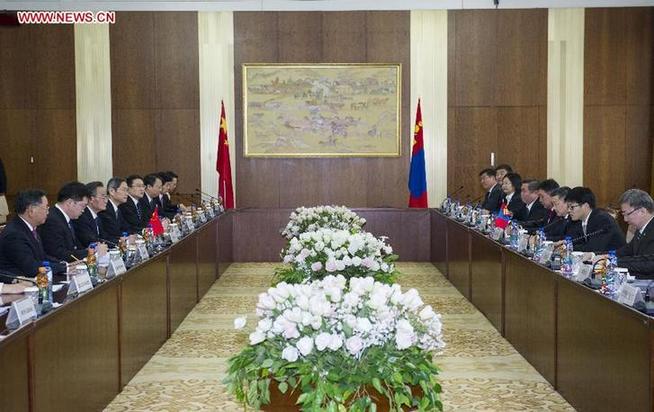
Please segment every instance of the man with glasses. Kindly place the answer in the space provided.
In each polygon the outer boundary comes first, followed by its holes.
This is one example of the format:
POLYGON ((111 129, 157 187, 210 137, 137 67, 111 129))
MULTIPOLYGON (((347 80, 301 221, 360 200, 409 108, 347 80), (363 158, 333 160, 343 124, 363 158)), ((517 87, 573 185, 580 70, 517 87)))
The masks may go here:
POLYGON ((618 266, 627 268, 631 273, 636 275, 641 278, 654 278, 654 223, 651 222, 654 215, 654 201, 648 193, 638 189, 630 189, 623 193, 619 200, 621 212, 625 222, 635 228, 634 236, 630 242, 616 251, 618 258, 618 266))
POLYGON ((15 209, 17 216, 11 220, 0 234, 0 283, 0 293, 22 293, 25 287, 32 284, 10 284, 15 280, 7 276, 2 276, 2 273, 32 277, 36 276, 38 269, 44 260, 49 260, 54 274, 66 273, 67 264, 47 255, 44 250, 41 239, 36 229, 46 221, 48 214, 48 202, 45 191, 37 189, 28 189, 18 193, 15 202, 15 209))
POLYGON ((101 232, 102 238, 114 243, 118 242, 122 235, 123 229, 126 225, 122 214, 119 210, 119 206, 127 201, 128 197, 128 188, 125 179, 118 177, 113 177, 107 182, 108 201, 106 209, 98 214, 101 220, 101 232))
POLYGON ((481 185, 486 192, 484 198, 481 208, 487 210, 492 213, 496 213, 500 210, 500 205, 503 195, 501 188, 496 179, 495 170, 491 168, 483 169, 479 174, 481 185))
POLYGON ((101 241, 101 223, 98 214, 106 209, 108 200, 106 190, 102 182, 97 181, 86 184, 90 195, 88 204, 78 219, 73 221, 73 226, 78 239, 82 245, 86 248, 92 243, 97 243, 101 241))
POLYGON ((149 217, 142 213, 142 210, 139 205, 140 198, 143 198, 145 191, 145 186, 143 182, 143 178, 139 175, 129 175, 126 180, 129 196, 126 202, 120 205, 119 208, 124 218, 126 225, 122 230, 130 234, 140 233, 143 228, 148 226, 147 225, 149 217))
POLYGON ((574 249, 579 251, 592 252, 615 250, 625 245, 625 238, 614 218, 604 211, 596 209, 596 200, 594 195, 590 189, 586 187, 575 187, 568 192, 566 199, 570 218, 572 221, 572 233, 574 249))
POLYGON ((559 241, 565 239, 566 236, 572 236, 571 231, 571 221, 568 212, 568 207, 566 201, 566 196, 570 189, 569 187, 565 186, 554 189, 549 195, 553 210, 556 216, 547 224, 543 226, 546 238, 552 241, 559 241))
POLYGON ((72 225, 72 221, 77 220, 88 204, 89 194, 88 190, 84 184, 75 181, 64 184, 59 191, 57 197, 57 203, 52 207, 44 224, 38 228, 39 234, 42 240, 44 249, 47 254, 56 258, 62 261, 74 261, 84 258, 87 254, 87 250, 79 241, 72 225))

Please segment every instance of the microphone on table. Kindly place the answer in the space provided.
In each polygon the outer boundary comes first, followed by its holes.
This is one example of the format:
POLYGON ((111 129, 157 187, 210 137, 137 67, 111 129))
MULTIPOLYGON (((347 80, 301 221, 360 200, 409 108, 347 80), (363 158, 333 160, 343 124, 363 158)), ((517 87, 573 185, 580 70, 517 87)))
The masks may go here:
POLYGON ((21 281, 29 282, 35 285, 36 285, 36 281, 27 277, 16 275, 15 274, 3 271, 0 271, 0 276, 2 276, 21 281))
POLYGON ((219 200, 218 198, 200 190, 199 188, 196 188, 195 191, 200 194, 212 198, 210 199, 219 200))
POLYGON ((459 193, 465 186, 466 185, 462 185, 459 187, 454 191, 447 195, 447 198, 451 198, 455 195, 459 193))
POLYGON ((115 242, 113 242, 106 239, 101 238, 97 237, 98 241, 109 244, 111 246, 116 247, 119 245, 115 242))
POLYGON ((578 241, 591 238, 604 233, 609 229, 606 228, 602 228, 600 229, 582 236, 577 237, 572 239, 572 243, 578 242, 578 241))

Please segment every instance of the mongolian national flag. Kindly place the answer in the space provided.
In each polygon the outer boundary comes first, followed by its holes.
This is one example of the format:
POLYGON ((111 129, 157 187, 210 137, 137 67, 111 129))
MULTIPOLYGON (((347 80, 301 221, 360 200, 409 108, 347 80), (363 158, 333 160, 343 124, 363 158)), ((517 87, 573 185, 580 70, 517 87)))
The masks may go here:
POLYGON ((417 109, 411 160, 408 186, 410 191, 409 207, 416 208, 427 208, 428 204, 426 175, 425 157, 423 139, 423 130, 420 101, 419 98, 417 109))
POLYGON ((150 218, 149 223, 155 236, 159 236, 163 234, 164 230, 158 213, 158 206, 156 206, 150 218))
POLYGON ((219 137, 216 169, 219 175, 218 186, 218 191, 219 195, 223 200, 224 208, 229 209, 234 208, 234 200, 229 153, 229 149, 226 118, 224 104, 221 100, 221 111, 219 137))
POLYGON ((504 229, 507 227, 511 220, 511 218, 508 214, 508 208, 506 203, 502 203, 500 209, 496 218, 495 219, 495 226, 504 229))

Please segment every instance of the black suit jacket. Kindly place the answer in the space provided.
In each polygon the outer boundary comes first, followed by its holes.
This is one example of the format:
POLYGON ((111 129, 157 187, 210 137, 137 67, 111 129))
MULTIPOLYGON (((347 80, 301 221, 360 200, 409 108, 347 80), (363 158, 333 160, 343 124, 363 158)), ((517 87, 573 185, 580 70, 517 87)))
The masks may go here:
POLYGON ((73 221, 72 222, 77 237, 82 246, 86 248, 92 243, 99 242, 101 221, 98 218, 98 225, 92 215, 88 207, 87 207, 79 218, 73 221))
POLYGON ((169 219, 173 219, 177 212, 177 206, 172 204, 169 198, 166 194, 162 194, 164 195, 160 199, 161 205, 160 209, 161 211, 160 215, 169 219))
POLYGON ((501 202, 503 198, 503 193, 502 193, 500 185, 496 184, 491 190, 486 192, 482 206, 481 204, 482 209, 486 209, 492 213, 496 213, 499 211, 501 202))
MULTIPOLYGON (((40 239, 35 239, 27 224, 17 216, 11 220, 0 234, 0 271, 31 277, 35 277, 43 261, 49 261, 54 274, 64 273, 66 270, 66 265, 62 263, 57 259, 46 254, 44 250, 40 239)), ((5 282, 10 283, 12 279, 0 275, 0 282, 5 282)))
POLYGON ((648 223, 643 234, 639 236, 638 232, 630 242, 624 246, 616 250, 616 254, 618 257, 618 266, 627 268, 633 274, 640 278, 654 278, 654 220, 648 223))
POLYGON ((517 218, 526 229, 536 229, 540 227, 544 226, 544 221, 548 215, 547 211, 544 207, 540 201, 536 200, 529 211, 526 205, 521 210, 517 218))
MULTIPOLYGON (((519 193, 515 192, 512 197, 511 200, 508 204, 508 210, 512 213, 514 218, 518 218, 522 212, 522 210, 525 206, 525 205, 521 198, 519 193)), ((506 196, 505 194, 502 200, 502 204, 506 204, 506 196)))
POLYGON ((101 221, 101 237, 116 244, 124 232, 122 228, 126 226, 126 224, 122 215, 113 205, 111 201, 108 200, 106 210, 99 213, 98 215, 101 221))
POLYGON ((62 261, 73 261, 72 255, 78 259, 82 259, 87 255, 87 251, 78 240, 76 235, 70 228, 63 213, 57 207, 53 206, 50 209, 46 222, 37 229, 42 240, 43 247, 46 253, 62 261))
POLYGON ((572 222, 569 217, 560 217, 555 215, 555 216, 548 224, 544 226, 544 230, 547 240, 556 241, 563 240, 567 236, 574 236, 571 230, 572 228, 572 222))
POLYGON ((625 237, 614 218, 604 211, 597 209, 593 209, 590 215, 587 223, 586 234, 592 234, 603 230, 603 232, 595 235, 588 236, 584 236, 582 225, 581 221, 572 222, 572 228, 571 230, 573 238, 579 239, 574 242, 574 250, 588 252, 604 252, 610 250, 616 250, 625 245, 625 237))
POLYGON ((0 160, 0 194, 6 193, 7 191, 7 181, 5 169, 1 158, 0 160))
POLYGON ((146 193, 139 201, 139 205, 141 212, 142 218, 143 216, 144 227, 148 227, 147 226, 154 211, 156 206, 158 206, 161 212, 161 206, 158 198, 153 198, 150 202, 146 193))
POLYGON ((137 206, 130 197, 126 202, 118 206, 123 218, 125 225, 122 230, 130 234, 139 233, 146 225, 142 214, 140 217, 137 208, 137 206))

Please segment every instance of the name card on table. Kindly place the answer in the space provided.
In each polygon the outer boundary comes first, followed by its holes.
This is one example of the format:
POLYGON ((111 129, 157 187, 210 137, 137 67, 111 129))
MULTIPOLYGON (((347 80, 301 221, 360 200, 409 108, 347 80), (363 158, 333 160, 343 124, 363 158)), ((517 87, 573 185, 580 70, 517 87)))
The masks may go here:
POLYGON ((180 239, 179 235, 177 231, 178 230, 171 230, 169 233, 170 238, 172 243, 177 243, 180 239))
POLYGON ((625 283, 619 288, 617 300, 618 302, 629 306, 633 306, 636 302, 643 301, 642 292, 640 288, 629 285, 625 283))
POLYGON ((28 296, 12 303, 11 308, 6 323, 7 328, 11 329, 15 329, 37 318, 37 312, 32 298, 28 296))
POLYGON ((67 294, 68 295, 72 295, 76 293, 81 294, 93 289, 93 285, 88 272, 76 275, 72 277, 67 294))
POLYGON ((114 254, 116 255, 111 255, 109 263, 108 272, 108 277, 112 277, 123 274, 127 271, 126 267, 123 260, 119 254, 114 254))
POLYGON ((539 262, 540 264, 545 265, 551 260, 554 249, 553 245, 546 245, 543 249, 539 262))
POLYGON ((146 247, 145 243, 138 243, 137 246, 137 250, 141 259, 144 260, 150 259, 149 258, 149 254, 146 247))
POLYGON ((580 282, 584 282, 583 281, 591 276, 593 266, 589 264, 581 264, 576 267, 576 269, 573 265, 573 280, 580 282))

